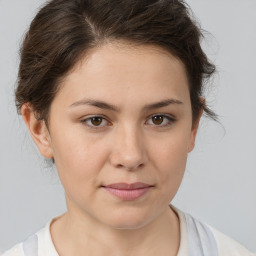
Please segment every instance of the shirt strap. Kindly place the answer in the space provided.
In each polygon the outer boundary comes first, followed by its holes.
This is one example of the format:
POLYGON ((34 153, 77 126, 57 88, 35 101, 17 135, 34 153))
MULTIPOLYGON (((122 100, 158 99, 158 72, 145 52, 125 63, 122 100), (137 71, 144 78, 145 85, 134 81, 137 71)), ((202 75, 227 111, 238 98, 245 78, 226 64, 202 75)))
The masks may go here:
POLYGON ((34 234, 24 241, 23 245, 23 249, 25 256, 38 256, 38 238, 36 234, 34 234))
POLYGON ((216 241, 212 232, 205 224, 200 222, 187 213, 185 213, 186 222, 187 226, 188 238, 188 255, 191 256, 197 255, 198 256, 219 256, 217 245, 216 241))

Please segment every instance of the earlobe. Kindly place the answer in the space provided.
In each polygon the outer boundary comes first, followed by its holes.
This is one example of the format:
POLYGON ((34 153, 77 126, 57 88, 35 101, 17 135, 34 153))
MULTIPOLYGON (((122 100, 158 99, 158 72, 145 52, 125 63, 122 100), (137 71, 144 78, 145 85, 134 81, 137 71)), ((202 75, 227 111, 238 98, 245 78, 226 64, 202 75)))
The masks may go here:
POLYGON ((36 144, 38 149, 43 156, 47 158, 53 158, 53 154, 51 145, 51 141, 49 132, 47 128, 44 120, 38 120, 35 115, 32 105, 28 103, 26 103, 22 105, 21 109, 21 113, 24 121, 26 125, 33 140, 36 144))

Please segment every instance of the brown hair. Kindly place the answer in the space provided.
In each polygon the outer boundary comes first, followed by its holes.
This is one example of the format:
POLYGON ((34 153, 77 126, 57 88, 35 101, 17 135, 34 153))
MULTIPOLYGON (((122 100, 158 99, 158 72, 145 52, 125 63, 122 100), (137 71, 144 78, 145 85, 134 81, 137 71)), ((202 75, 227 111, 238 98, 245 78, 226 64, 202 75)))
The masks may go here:
POLYGON ((170 52, 184 63, 189 81, 193 120, 197 118, 202 107, 209 117, 216 119, 216 114, 209 109, 206 104, 202 104, 200 98, 203 92, 205 81, 215 72, 215 67, 207 58, 200 45, 200 41, 203 35, 199 26, 191 16, 189 7, 182 0, 74 0, 70 1, 64 0, 52 0, 47 3, 38 13, 32 22, 21 47, 21 59, 18 77, 18 85, 16 91, 16 104, 19 115, 21 106, 25 103, 30 102, 39 120, 44 120, 48 126, 48 116, 51 103, 59 88, 60 81, 67 73, 90 48, 97 47, 107 42, 120 40, 137 45, 153 44, 161 47, 170 52))

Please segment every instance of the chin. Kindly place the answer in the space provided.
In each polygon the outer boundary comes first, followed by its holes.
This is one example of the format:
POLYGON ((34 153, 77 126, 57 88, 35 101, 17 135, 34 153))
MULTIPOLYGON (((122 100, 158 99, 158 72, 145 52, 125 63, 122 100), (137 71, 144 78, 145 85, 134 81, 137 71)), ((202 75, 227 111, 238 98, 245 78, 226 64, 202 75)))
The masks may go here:
POLYGON ((137 211, 131 211, 131 209, 128 213, 126 209, 126 212, 119 211, 119 213, 118 214, 114 214, 110 216, 103 216, 105 217, 103 221, 105 224, 113 228, 113 229, 124 230, 131 230, 138 229, 143 227, 153 220, 153 217, 146 214, 135 212, 137 211))

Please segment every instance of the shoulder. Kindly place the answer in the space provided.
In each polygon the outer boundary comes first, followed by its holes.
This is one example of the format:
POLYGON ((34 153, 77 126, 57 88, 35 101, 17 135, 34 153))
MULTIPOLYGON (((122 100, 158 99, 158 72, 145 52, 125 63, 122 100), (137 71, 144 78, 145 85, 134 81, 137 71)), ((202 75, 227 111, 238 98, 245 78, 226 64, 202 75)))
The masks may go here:
POLYGON ((47 251, 45 241, 49 233, 49 226, 52 220, 47 223, 47 225, 36 233, 32 235, 30 235, 27 239, 11 248, 2 255, 0 256, 34 256, 45 255, 45 251, 47 251))
POLYGON ((24 253, 22 247, 22 243, 20 243, 16 245, 7 251, 3 254, 0 256, 24 256, 24 253))
POLYGON ((189 252, 195 252, 199 255, 208 255, 207 252, 211 252, 210 256, 211 255, 222 256, 256 256, 256 255, 250 252, 243 246, 234 240, 206 223, 197 219, 189 214, 183 212, 175 207, 179 215, 183 215, 183 218, 186 223, 188 244, 189 252), (200 254, 198 254, 200 250, 200 254))
POLYGON ((16 245, 12 248, 4 253, 2 256, 34 256, 38 255, 38 235, 36 234, 29 236, 25 241, 16 245))
POLYGON ((217 243, 220 255, 240 256, 256 256, 256 253, 249 252, 245 247, 233 239, 224 234, 218 230, 207 224, 204 224, 209 227, 213 234, 217 243))

